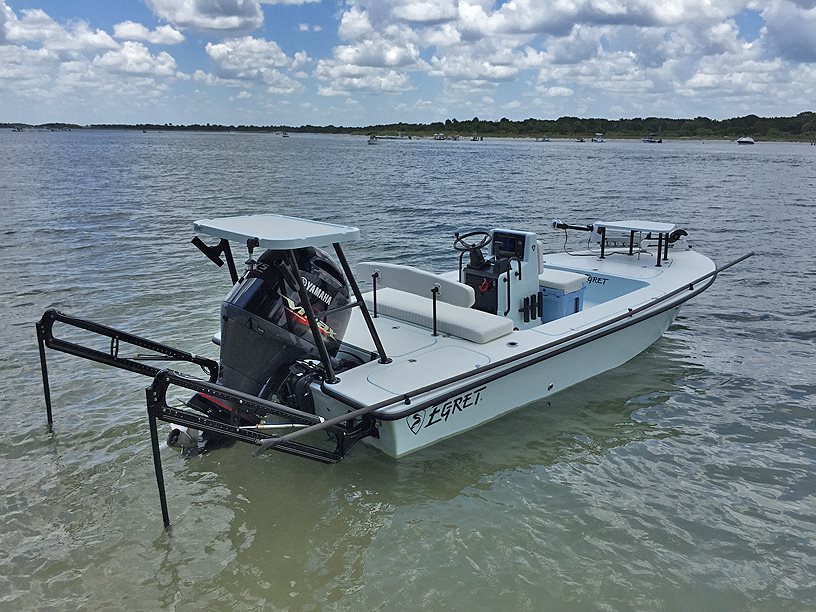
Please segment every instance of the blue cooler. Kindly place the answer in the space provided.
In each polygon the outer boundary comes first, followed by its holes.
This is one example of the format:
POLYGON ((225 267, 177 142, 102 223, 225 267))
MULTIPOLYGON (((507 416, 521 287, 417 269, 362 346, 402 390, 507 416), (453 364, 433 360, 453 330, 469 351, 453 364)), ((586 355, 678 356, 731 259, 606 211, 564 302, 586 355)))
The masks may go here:
POLYGON ((550 269, 545 269, 539 277, 540 293, 540 298, 542 306, 542 323, 550 322, 582 310, 585 288, 589 279, 583 274, 550 269))

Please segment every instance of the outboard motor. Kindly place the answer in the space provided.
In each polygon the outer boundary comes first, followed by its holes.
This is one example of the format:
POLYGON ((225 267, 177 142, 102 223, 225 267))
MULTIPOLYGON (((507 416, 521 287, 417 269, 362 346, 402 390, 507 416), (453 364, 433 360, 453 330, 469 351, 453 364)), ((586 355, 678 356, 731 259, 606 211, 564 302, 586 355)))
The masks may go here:
MULTIPOLYGON (((288 281, 283 269, 289 263, 287 251, 267 250, 228 294, 221 308, 221 351, 218 384, 266 399, 272 398, 304 411, 311 408, 311 397, 303 401, 306 382, 320 375, 319 354, 296 286, 288 281)), ((299 276, 305 288, 330 358, 335 359, 350 317, 350 308, 322 316, 325 311, 349 304, 349 292, 342 274, 325 251, 311 247, 294 250, 298 268, 293 273, 299 276)), ((198 394, 189 403, 208 415, 227 420, 234 409, 226 402, 198 394)), ((243 414, 244 418, 257 422, 251 415, 243 414)))

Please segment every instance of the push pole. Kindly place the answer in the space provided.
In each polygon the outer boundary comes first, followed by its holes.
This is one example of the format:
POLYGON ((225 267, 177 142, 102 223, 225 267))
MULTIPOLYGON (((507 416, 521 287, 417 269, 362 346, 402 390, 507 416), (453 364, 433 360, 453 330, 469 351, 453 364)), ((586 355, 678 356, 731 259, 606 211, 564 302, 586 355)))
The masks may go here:
POLYGON ((47 413, 47 420, 49 429, 51 429, 53 424, 50 388, 45 351, 45 344, 43 327, 40 321, 35 324, 37 334, 42 380, 47 413))
POLYGON ((152 408, 152 401, 154 398, 150 395, 155 393, 152 388, 146 388, 150 436, 156 480, 159 493, 162 516, 165 529, 169 531, 170 526, 170 522, 165 489, 158 436, 157 421, 156 417, 152 408))

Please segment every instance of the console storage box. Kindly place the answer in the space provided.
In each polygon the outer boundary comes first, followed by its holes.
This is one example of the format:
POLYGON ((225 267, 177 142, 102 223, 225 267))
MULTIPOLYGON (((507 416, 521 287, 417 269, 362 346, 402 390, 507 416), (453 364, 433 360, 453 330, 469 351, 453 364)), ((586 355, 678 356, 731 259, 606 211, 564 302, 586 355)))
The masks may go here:
POLYGON ((580 311, 583 306, 584 293, 587 282, 587 275, 559 270, 545 269, 539 276, 540 296, 542 307, 542 323, 546 323, 580 311))

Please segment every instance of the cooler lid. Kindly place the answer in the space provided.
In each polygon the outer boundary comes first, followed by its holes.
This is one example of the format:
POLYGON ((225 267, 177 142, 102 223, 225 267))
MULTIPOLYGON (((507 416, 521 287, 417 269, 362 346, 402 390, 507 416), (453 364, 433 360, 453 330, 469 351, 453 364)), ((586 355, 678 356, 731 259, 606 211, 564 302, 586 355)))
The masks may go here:
POLYGON ((582 288, 587 281, 587 276, 583 274, 545 268, 539 276, 539 285, 548 288, 560 290, 566 293, 571 293, 577 291, 582 288))

